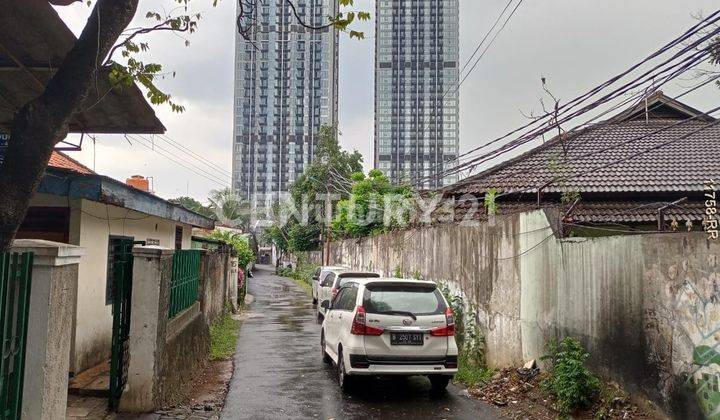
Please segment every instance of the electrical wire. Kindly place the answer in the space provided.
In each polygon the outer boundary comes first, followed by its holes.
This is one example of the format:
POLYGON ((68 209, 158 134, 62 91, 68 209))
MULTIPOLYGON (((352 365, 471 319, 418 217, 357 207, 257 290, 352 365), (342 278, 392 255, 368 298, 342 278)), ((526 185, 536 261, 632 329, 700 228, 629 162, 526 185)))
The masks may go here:
POLYGON ((224 182, 213 177, 210 177, 202 173, 195 170, 181 162, 161 152, 154 147, 153 147, 152 143, 148 144, 142 141, 138 138, 132 138, 138 143, 145 147, 149 150, 154 152, 163 157, 184 168, 197 175, 202 177, 223 187, 226 188, 230 186, 228 183, 224 182))
MULTIPOLYGON (((699 45, 717 34, 718 29, 709 32, 690 44, 685 46, 682 50, 669 59, 638 77, 632 82, 623 86, 567 117, 563 121, 559 121, 559 116, 568 112, 589 98, 597 94, 653 59, 659 56, 711 26, 716 24, 720 19, 718 10, 688 30, 679 37, 674 39, 638 63, 621 73, 568 102, 559 106, 555 112, 547 112, 530 122, 504 135, 440 164, 436 165, 433 169, 437 169, 441 165, 460 159, 507 138, 519 132, 537 125, 549 125, 545 119, 555 117, 555 126, 545 129, 543 133, 555 128, 560 124, 578 116, 601 105, 627 91, 633 83, 645 77, 651 80, 655 71, 679 57, 694 49, 699 45)), ((534 133, 534 138, 541 133, 535 132, 526 133, 524 137, 534 133)), ((420 179, 419 183, 433 177, 420 179)), ((440 174, 434 176, 448 176, 440 174)))

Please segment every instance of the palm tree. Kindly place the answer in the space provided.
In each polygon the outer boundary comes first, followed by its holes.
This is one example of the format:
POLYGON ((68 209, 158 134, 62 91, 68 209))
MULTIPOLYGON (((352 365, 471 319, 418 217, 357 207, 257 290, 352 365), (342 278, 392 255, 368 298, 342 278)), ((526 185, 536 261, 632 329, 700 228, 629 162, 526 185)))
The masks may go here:
POLYGON ((250 207, 248 202, 236 194, 229 188, 226 188, 221 190, 212 190, 208 199, 210 202, 210 207, 214 212, 218 221, 222 225, 230 227, 239 228, 246 232, 249 232, 250 214, 250 207))

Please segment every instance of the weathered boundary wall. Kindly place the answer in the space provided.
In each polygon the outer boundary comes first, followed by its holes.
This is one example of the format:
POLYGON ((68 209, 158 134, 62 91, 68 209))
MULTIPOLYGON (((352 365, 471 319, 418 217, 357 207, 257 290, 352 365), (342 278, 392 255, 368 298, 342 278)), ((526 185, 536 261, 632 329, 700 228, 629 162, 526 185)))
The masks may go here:
POLYGON ((318 266, 322 265, 322 251, 309 251, 305 252, 302 252, 289 255, 289 263, 295 267, 301 263, 310 264, 318 266))
POLYGON ((168 318, 174 250, 153 246, 134 248, 133 287, 129 344, 128 380, 120 402, 120 410, 130 412, 149 412, 181 402, 187 395, 193 379, 208 360, 210 348, 210 323, 224 313, 225 303, 237 298, 227 287, 228 271, 233 271, 237 277, 237 259, 226 252, 201 251, 200 286, 198 301, 172 318, 168 318))
POLYGON ((548 341, 568 336, 579 337, 592 355, 591 365, 607 378, 616 380, 632 391, 642 391, 669 411, 684 418, 696 418, 702 408, 706 414, 717 410, 720 355, 716 348, 720 342, 720 243, 708 241, 701 232, 586 238, 556 238, 544 211, 537 211, 513 216, 499 216, 492 222, 478 226, 440 225, 332 244, 331 262, 372 270, 391 276, 398 268, 406 276, 418 276, 446 283, 473 305, 476 321, 485 334, 488 362, 494 367, 516 366, 526 360, 541 358, 548 341))

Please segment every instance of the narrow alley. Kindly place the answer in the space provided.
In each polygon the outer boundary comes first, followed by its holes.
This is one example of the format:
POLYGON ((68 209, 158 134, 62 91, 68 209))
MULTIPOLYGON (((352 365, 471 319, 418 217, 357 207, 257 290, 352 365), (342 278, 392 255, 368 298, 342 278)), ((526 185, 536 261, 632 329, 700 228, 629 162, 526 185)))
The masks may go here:
POLYGON ((322 364, 319 347, 319 328, 310 300, 302 288, 289 279, 274 275, 271 266, 261 266, 249 284, 249 291, 256 299, 249 308, 241 330, 235 362, 235 371, 221 419, 258 418, 320 418, 324 419, 369 418, 405 418, 490 419, 498 418, 494 408, 462 396, 462 390, 451 385, 444 396, 432 397, 429 392, 430 385, 425 378, 417 377, 406 379, 384 380, 372 378, 364 382, 354 394, 346 395, 338 388, 334 367, 322 364))

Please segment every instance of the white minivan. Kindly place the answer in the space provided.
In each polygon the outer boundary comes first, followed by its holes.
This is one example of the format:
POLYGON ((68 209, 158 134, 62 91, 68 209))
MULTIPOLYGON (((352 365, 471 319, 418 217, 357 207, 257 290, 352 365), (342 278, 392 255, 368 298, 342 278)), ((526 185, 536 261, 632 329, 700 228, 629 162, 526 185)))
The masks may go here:
POLYGON ((434 282, 427 281, 389 278, 354 279, 341 287, 333 300, 321 300, 319 304, 327 310, 321 331, 321 351, 324 362, 333 362, 337 367, 339 383, 343 390, 348 390, 357 376, 414 375, 424 375, 428 377, 434 391, 444 390, 452 377, 457 373, 458 351, 455 339, 455 324, 452 310, 434 282))
MULTIPOLYGON (((351 271, 347 269, 341 270, 331 270, 319 283, 317 295, 319 303, 325 300, 331 301, 335 297, 342 285, 354 279, 373 278, 378 278, 381 276, 377 273, 369 272, 351 271)), ((324 316, 326 310, 319 306, 318 307, 318 316, 324 316)))
POLYGON ((312 302, 315 306, 318 302, 318 294, 321 282, 329 273, 334 272, 336 273, 348 270, 348 267, 336 266, 321 266, 316 269, 313 275, 312 280, 312 302))

